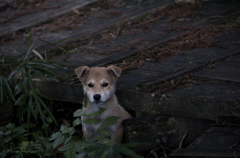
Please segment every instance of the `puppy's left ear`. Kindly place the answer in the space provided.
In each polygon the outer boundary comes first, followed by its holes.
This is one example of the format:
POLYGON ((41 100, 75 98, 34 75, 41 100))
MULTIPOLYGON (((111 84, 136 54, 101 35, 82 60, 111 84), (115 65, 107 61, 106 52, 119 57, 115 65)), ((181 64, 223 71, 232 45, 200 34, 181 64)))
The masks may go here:
POLYGON ((80 66, 82 67, 77 67, 79 68, 75 69, 75 73, 76 73, 78 78, 81 80, 86 76, 87 76, 88 72, 89 72, 90 68, 86 66, 80 66))
POLYGON ((109 66, 107 68, 108 73, 112 76, 118 78, 120 77, 122 70, 121 68, 113 65, 109 66))

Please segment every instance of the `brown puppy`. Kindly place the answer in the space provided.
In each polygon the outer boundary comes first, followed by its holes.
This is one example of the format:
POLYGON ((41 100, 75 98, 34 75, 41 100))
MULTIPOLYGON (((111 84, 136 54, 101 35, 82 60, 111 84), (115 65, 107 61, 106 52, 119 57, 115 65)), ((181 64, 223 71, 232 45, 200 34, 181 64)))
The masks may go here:
MULTIPOLYGON (((95 124, 87 124, 83 123, 83 132, 86 140, 90 140, 97 135, 97 130, 105 119, 110 116, 115 116, 120 117, 117 122, 108 129, 111 133, 111 140, 117 144, 121 144, 123 133, 122 120, 131 118, 131 115, 120 106, 118 102, 117 98, 115 94, 115 86, 116 82, 120 75, 122 70, 116 66, 110 66, 106 68, 102 67, 98 67, 90 68, 86 66, 83 66, 76 69, 75 71, 78 77, 83 84, 83 88, 85 95, 87 92, 87 99, 88 103, 86 108, 82 107, 85 115, 91 114, 98 111, 100 107, 105 109, 105 111, 99 115, 92 118, 101 121, 95 124)), ((85 116, 81 116, 82 122, 90 117, 85 116)))

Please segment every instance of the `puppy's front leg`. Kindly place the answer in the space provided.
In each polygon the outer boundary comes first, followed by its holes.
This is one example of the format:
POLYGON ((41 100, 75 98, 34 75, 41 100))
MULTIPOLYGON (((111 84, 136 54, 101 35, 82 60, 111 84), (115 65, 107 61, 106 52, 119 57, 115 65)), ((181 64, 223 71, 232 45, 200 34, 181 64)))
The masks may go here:
POLYGON ((115 144, 121 144, 122 140, 123 132, 123 128, 121 125, 120 127, 113 132, 112 131, 111 139, 114 143, 115 141, 115 144))

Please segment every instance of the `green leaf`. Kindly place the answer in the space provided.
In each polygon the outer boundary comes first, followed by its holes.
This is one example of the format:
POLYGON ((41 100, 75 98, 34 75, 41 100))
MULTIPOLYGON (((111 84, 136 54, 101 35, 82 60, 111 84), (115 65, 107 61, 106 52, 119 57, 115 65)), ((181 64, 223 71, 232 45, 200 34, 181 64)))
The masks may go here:
POLYGON ((20 94, 23 90, 24 86, 24 84, 20 83, 19 83, 15 86, 14 93, 16 95, 20 94))
POLYGON ((87 119, 83 121, 83 123, 90 124, 95 124, 101 122, 99 120, 93 119, 87 119))
POLYGON ((13 94, 12 89, 11 89, 9 84, 8 83, 7 79, 6 78, 2 78, 3 80, 3 84, 4 84, 6 88, 8 93, 13 101, 15 101, 15 98, 13 94))
POLYGON ((74 127, 77 126, 82 123, 81 119, 78 118, 73 121, 73 125, 74 127))
POLYGON ((55 148, 59 146, 60 144, 64 143, 64 136, 62 134, 62 136, 54 140, 53 144, 53 148, 55 148))
POLYGON ((13 70, 10 74, 8 78, 8 80, 12 80, 11 79, 18 71, 18 70, 22 65, 21 64, 13 70))
POLYGON ((116 148, 123 154, 129 156, 133 158, 139 158, 139 156, 131 150, 125 147, 121 146, 122 147, 116 148))
POLYGON ((36 124, 31 123, 27 124, 29 123, 23 123, 19 126, 23 128, 28 128, 29 125, 29 129, 30 128, 36 127, 36 124))
POLYGON ((12 130, 9 130, 5 132, 4 135, 6 135, 6 136, 11 134, 12 132, 12 130))
MULTIPOLYGON (((53 46, 59 49, 65 51, 63 52, 70 53, 68 51, 63 48, 56 45, 54 44, 59 42, 54 42, 52 43, 45 40, 39 38, 39 40, 53 46)), ((67 37, 66 39, 68 39, 67 37)))
POLYGON ((55 123, 57 126, 57 121, 55 119, 53 115, 49 109, 46 105, 44 101, 37 95, 36 94, 36 99, 37 97, 38 101, 48 113, 55 123))
POLYGON ((26 150, 26 148, 29 144, 29 141, 22 141, 20 148, 20 150, 26 150))
POLYGON ((86 109, 88 102, 87 93, 85 93, 84 102, 84 106, 86 109))
POLYGON ((72 138, 72 136, 70 136, 65 140, 64 144, 65 144, 69 143, 72 138))
POLYGON ((8 151, 7 150, 3 150, 2 152, 1 150, 0 156, 1 158, 5 158, 7 155, 8 151))
POLYGON ((18 97, 15 103, 15 105, 20 105, 25 104, 27 96, 29 96, 27 94, 23 94, 19 97, 18 97))
POLYGON ((51 150, 52 145, 48 140, 47 138, 42 137, 39 137, 35 138, 35 139, 40 141, 42 145, 43 144, 45 147, 45 148, 49 150, 50 148, 51 150))
POLYGON ((23 85, 25 89, 25 90, 28 94, 27 82, 25 74, 23 69, 20 69, 22 75, 22 79, 23 85))
POLYGON ((10 142, 12 139, 12 137, 8 136, 5 138, 4 138, 3 142, 6 143, 10 142))
POLYGON ((105 129, 101 128, 103 129, 97 129, 98 133, 99 133, 106 136, 111 136, 111 132, 109 130, 105 129))
POLYGON ((26 69, 27 68, 39 76, 39 77, 46 78, 44 74, 43 74, 39 71, 32 67, 28 65, 26 65, 26 69))
POLYGON ((47 131, 47 125, 45 121, 44 116, 42 112, 41 106, 38 101, 38 100, 37 96, 38 97, 34 92, 33 96, 34 96, 35 103, 36 101, 36 106, 38 110, 38 111, 40 114, 42 122, 43 122, 43 126, 45 127, 46 133, 47 131))
POLYGON ((46 121, 49 123, 52 123, 53 121, 51 117, 46 117, 46 121))
POLYGON ((99 115, 103 113, 105 110, 105 108, 103 108, 99 107, 99 111, 95 112, 91 114, 85 116, 91 117, 94 117, 99 115))
POLYGON ((117 122, 120 117, 114 116, 110 116, 106 118, 102 123, 100 127, 109 127, 113 125, 117 122))
POLYGON ((64 125, 61 125, 60 130, 61 132, 65 131, 68 127, 64 125))
POLYGON ((80 109, 76 110, 73 114, 73 117, 79 117, 84 115, 84 113, 82 109, 80 109))
POLYGON ((54 140, 63 136, 60 132, 55 132, 57 133, 54 133, 50 136, 49 141, 50 141, 54 140))
POLYGON ((29 34, 27 44, 29 45, 31 41, 32 37, 32 34, 29 34))
POLYGON ((28 83, 32 91, 34 92, 34 88, 33 85, 32 80, 29 69, 25 67, 25 70, 28 83))
POLYGON ((27 108, 26 107, 22 105, 23 106, 18 106, 16 110, 16 118, 21 116, 25 114, 27 112, 27 108))
POLYGON ((31 109, 33 105, 32 102, 33 98, 32 95, 29 99, 28 108, 27 121, 28 127, 28 131, 29 129, 30 121, 31 109))
POLYGON ((0 76, 0 100, 2 104, 3 101, 3 80, 0 76))
POLYGON ((69 127, 62 131, 62 134, 64 134, 68 133, 69 134, 73 132, 74 131, 75 133, 75 131, 74 127, 69 127))
POLYGON ((8 129, 12 130, 17 126, 13 123, 8 123, 6 126, 8 129))

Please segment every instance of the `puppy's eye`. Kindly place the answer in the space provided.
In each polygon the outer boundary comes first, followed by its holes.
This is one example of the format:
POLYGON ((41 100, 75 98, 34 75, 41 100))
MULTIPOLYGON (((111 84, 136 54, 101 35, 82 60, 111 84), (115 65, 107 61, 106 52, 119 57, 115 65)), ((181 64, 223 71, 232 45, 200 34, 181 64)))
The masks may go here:
POLYGON ((108 85, 108 83, 103 83, 102 85, 103 87, 107 87, 108 85))
POLYGON ((94 84, 90 83, 89 82, 88 87, 92 88, 94 86, 92 85, 94 84))

